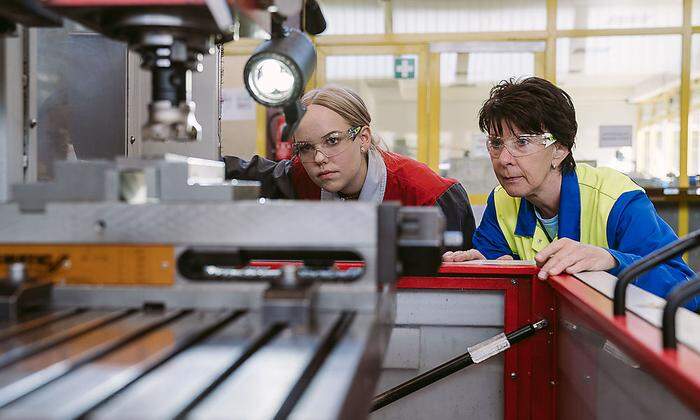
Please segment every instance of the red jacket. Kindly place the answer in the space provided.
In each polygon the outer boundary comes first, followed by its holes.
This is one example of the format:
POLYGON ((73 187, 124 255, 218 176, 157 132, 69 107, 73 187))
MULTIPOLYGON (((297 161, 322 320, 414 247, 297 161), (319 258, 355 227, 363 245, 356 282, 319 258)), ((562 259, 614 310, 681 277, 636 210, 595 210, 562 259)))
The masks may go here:
MULTIPOLYGON (((455 180, 441 177, 434 172, 426 165, 408 157, 396 153, 379 150, 387 169, 387 183, 384 197, 384 201, 400 201, 402 205, 413 206, 423 206, 436 204, 438 198, 448 189, 459 182, 455 180)), ((320 199, 320 188, 311 180, 299 159, 295 157, 291 160, 292 168, 292 181, 297 199, 307 199, 316 200, 320 199)))
MULTIPOLYGON (((471 238, 476 225, 466 192, 460 183, 456 180, 439 176, 426 165, 408 157, 388 151, 379 151, 386 166, 386 185, 383 201, 400 201, 403 206, 439 206, 445 215, 447 230, 454 230, 463 232, 465 250, 471 248, 471 238)), ((297 199, 320 200, 321 190, 311 179, 298 158, 276 162, 256 156, 248 162, 234 156, 226 156, 224 158, 227 179, 257 180, 261 182, 261 197, 276 199, 297 199)))

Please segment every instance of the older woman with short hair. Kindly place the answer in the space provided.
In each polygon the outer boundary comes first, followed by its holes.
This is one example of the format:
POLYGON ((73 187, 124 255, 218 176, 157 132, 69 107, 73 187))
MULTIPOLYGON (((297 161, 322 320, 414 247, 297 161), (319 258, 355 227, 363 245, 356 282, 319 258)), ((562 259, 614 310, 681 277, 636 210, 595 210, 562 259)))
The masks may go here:
MULTIPOLYGON (((635 261, 677 239, 676 233, 658 215, 643 189, 625 175, 614 170, 575 163, 572 153, 577 129, 574 106, 569 94, 544 79, 532 77, 519 81, 504 81, 494 87, 479 114, 479 127, 488 134, 487 147, 499 185, 489 196, 484 216, 473 237, 474 249, 445 253, 444 261, 463 261, 475 259, 510 259, 535 260, 540 269, 538 276, 542 279, 565 272, 571 274, 586 271, 607 271, 615 276, 635 261)), ((694 273, 679 256, 645 274, 636 281, 637 286, 664 298, 675 285, 693 277, 694 273)), ((686 307, 697 308, 700 298, 695 298, 686 307)))

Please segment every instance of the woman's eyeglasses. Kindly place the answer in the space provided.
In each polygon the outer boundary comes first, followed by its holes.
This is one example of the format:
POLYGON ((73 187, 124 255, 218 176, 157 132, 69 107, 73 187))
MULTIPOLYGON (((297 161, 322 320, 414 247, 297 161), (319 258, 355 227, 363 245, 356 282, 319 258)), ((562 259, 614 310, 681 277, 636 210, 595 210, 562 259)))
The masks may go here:
POLYGON ((538 152, 545 149, 557 141, 552 134, 546 132, 541 134, 521 134, 517 136, 506 138, 495 136, 489 136, 487 143, 487 148, 491 157, 495 158, 499 158, 504 148, 514 157, 524 157, 538 152))
POLYGON ((302 162, 314 162, 318 152, 322 153, 327 159, 338 155, 344 152, 354 140, 361 130, 362 126, 348 128, 346 132, 338 131, 330 133, 323 137, 320 142, 315 143, 307 142, 301 142, 295 141, 293 145, 294 154, 298 156, 302 162))

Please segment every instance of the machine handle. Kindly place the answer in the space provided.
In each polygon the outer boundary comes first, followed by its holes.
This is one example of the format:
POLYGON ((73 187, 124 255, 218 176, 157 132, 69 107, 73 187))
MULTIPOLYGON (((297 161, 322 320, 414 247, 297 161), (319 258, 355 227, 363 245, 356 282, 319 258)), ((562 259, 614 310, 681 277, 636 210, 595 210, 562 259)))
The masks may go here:
POLYGON ((688 300, 694 296, 700 294, 700 274, 690 281, 682 283, 673 289, 667 297, 667 303, 663 309, 662 324, 663 347, 666 349, 674 349, 677 347, 676 328, 676 314, 679 308, 688 300))
POLYGON ((632 264, 620 274, 614 288, 613 306, 614 316, 624 316, 626 307, 626 291, 629 284, 638 276, 659 264, 677 256, 690 249, 697 247, 700 243, 700 230, 696 230, 682 238, 668 244, 644 257, 632 264))
MULTIPOLYGON (((301 260, 307 267, 319 270, 326 269, 322 274, 326 274, 336 261, 363 261, 362 256, 356 252, 328 249, 329 250, 282 249, 271 250, 265 249, 234 249, 210 247, 192 247, 182 252, 177 259, 177 265, 178 273, 189 280, 206 280, 238 277, 242 280, 263 280, 281 274, 260 268, 240 269, 253 260, 301 260), (207 271, 207 267, 218 267, 222 269, 219 275, 207 271)), ((340 274, 344 281, 354 281, 356 278, 351 278, 355 271, 350 273, 340 274)), ((311 271, 303 273, 312 276, 311 271)))

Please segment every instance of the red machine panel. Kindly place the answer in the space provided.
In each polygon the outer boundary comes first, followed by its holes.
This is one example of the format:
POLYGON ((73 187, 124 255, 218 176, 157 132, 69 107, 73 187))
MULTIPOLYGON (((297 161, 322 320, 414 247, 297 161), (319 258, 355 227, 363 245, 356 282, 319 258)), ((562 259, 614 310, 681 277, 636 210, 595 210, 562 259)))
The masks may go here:
MULTIPOLYGON (((538 268, 532 265, 445 263, 436 276, 402 277, 396 286, 400 290, 486 290, 503 292, 505 301, 504 331, 513 331, 524 325, 544 318, 549 321, 548 329, 514 345, 504 355, 504 418, 509 419, 532 419, 657 418, 660 412, 667 418, 697 418, 700 413, 700 355, 681 343, 677 350, 662 350, 660 329, 628 311, 627 317, 612 316, 612 300, 573 276, 557 276, 541 282, 537 277, 538 268)), ((357 267, 356 263, 338 264, 339 269, 357 267)), ((264 262, 259 265, 279 265, 275 263, 264 262)))
POLYGON ((538 270, 536 266, 486 265, 446 263, 436 277, 403 277, 397 286, 402 289, 503 290, 505 297, 505 331, 511 331, 526 323, 545 317, 549 322, 549 329, 511 347, 505 354, 504 387, 504 411, 506 419, 589 418, 658 418, 658 413, 675 418, 697 418, 700 411, 700 354, 681 344, 677 350, 662 350, 660 330, 634 314, 616 318, 612 314, 612 300, 572 276, 557 276, 544 282, 535 277, 538 270))
POLYGON ((398 289, 499 290, 504 292, 505 302, 504 331, 513 331, 523 325, 544 318, 548 320, 550 326, 546 332, 534 336, 510 348, 504 355, 504 418, 509 419, 531 418, 536 419, 555 419, 556 358, 555 333, 557 326, 553 291, 547 284, 536 279, 537 267, 530 265, 481 265, 454 263, 445 263, 437 277, 402 277, 398 284, 398 289))

